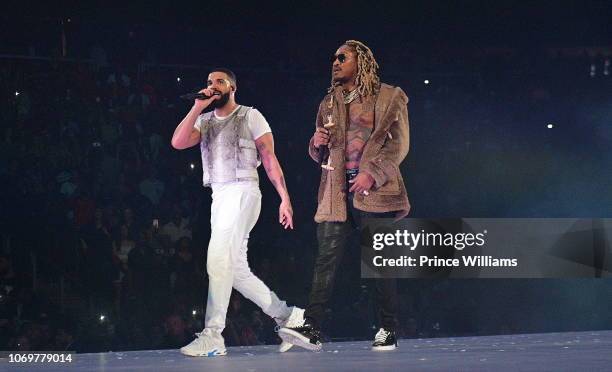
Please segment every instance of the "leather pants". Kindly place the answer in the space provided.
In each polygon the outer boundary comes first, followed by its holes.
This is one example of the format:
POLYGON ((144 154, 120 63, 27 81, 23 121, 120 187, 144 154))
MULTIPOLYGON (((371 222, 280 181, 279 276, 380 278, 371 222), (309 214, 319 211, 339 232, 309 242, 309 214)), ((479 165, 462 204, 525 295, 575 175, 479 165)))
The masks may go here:
MULTIPOLYGON (((350 192, 347 202, 347 208, 349 216, 346 222, 327 222, 319 223, 317 227, 318 255, 315 264, 309 303, 305 312, 305 316, 309 322, 319 329, 323 319, 325 308, 332 294, 335 275, 338 265, 342 260, 347 241, 351 234, 358 234, 362 218, 393 218, 395 213, 371 213, 358 210, 353 207, 353 194, 350 192)), ((376 301, 378 308, 380 326, 388 330, 395 330, 397 322, 396 318, 397 308, 397 288, 396 279, 370 279, 375 281, 376 291, 376 301)), ((350 251, 360 253, 359 246, 350 251)))

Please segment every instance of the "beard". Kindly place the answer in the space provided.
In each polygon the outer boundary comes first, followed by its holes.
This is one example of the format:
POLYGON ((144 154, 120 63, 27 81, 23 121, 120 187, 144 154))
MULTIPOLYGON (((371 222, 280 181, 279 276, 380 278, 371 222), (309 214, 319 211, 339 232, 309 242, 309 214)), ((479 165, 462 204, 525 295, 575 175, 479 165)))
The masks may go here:
POLYGON ((228 92, 223 94, 216 100, 211 102, 209 106, 209 108, 213 109, 217 109, 222 107, 226 105, 228 103, 230 96, 230 92, 228 92))
POLYGON ((336 76, 332 75, 332 79, 333 83, 342 84, 346 83, 347 82, 351 79, 343 76, 336 76))

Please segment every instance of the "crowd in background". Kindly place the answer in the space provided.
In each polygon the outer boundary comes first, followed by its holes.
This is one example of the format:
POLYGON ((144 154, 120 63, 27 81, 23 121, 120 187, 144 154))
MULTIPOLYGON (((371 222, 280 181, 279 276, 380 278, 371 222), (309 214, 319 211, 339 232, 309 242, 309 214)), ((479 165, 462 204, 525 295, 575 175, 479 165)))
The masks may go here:
MULTIPOLYGON (((0 59, 1 136, 0 141, 1 226, 0 277, 0 344, 11 350, 64 350, 89 351, 176 348, 187 344, 202 327, 207 287, 205 256, 209 233, 210 190, 202 188, 199 148, 179 152, 170 147, 171 134, 191 105, 178 99, 178 95, 202 88, 209 66, 173 67, 114 62, 103 48, 95 47, 87 61, 0 59)), ((410 97, 411 152, 402 168, 413 206, 413 217, 456 217, 605 216, 612 199, 604 181, 610 177, 611 99, 610 57, 526 54, 460 55, 450 61, 430 56, 386 58, 401 51, 381 49, 382 80, 402 87, 410 97)), ((329 84, 328 71, 292 69, 290 62, 250 70, 247 63, 234 68, 238 76, 237 102, 256 106, 267 118, 274 133, 278 157, 284 169, 295 212, 296 229, 287 233, 277 223, 278 198, 263 171, 259 176, 264 197, 261 217, 250 238, 249 257, 254 273, 290 304, 306 305, 316 248, 314 214, 320 168, 307 156, 306 146, 312 133, 317 105, 329 84)), ((599 294, 611 291, 605 282, 596 287, 584 282, 526 284, 515 282, 402 280, 399 337, 427 337, 557 329, 562 321, 567 329, 612 326, 612 321, 603 309, 590 319, 572 318, 559 309, 551 321, 544 314, 521 317, 520 307, 537 306, 538 293, 555 284, 569 292, 588 287, 578 306, 594 305, 599 294), (496 317, 496 309, 515 307, 510 316, 496 317)), ((340 272, 326 327, 326 337, 355 339, 371 337, 376 320, 369 294, 372 284, 359 278, 359 254, 357 249, 348 256, 340 272)), ((238 293, 232 294, 224 336, 229 346, 280 343, 274 331, 274 322, 238 293)), ((560 294, 548 306, 568 300, 560 294)))

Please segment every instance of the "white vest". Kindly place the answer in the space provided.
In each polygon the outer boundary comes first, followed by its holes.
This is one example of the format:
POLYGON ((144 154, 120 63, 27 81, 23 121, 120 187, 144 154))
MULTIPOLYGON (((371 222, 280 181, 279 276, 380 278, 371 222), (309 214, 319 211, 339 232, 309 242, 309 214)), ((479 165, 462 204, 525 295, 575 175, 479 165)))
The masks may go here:
POLYGON ((261 164, 258 152, 247 123, 247 114, 252 107, 239 106, 237 110, 228 117, 222 120, 215 118, 213 111, 203 114, 202 123, 200 129, 201 141, 200 145, 201 149, 203 172, 203 183, 206 188, 212 183, 223 183, 252 180, 258 181, 257 167, 261 164))

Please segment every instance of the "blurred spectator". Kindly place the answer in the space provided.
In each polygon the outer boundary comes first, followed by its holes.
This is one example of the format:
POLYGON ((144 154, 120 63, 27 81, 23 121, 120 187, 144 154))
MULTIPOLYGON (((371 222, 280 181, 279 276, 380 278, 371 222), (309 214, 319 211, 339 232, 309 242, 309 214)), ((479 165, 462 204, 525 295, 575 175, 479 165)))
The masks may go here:
POLYGON ((164 182, 158 178, 158 176, 156 168, 152 166, 148 166, 146 169, 146 177, 140 182, 139 187, 140 193, 149 199, 150 202, 155 206, 159 205, 160 200, 164 192, 165 186, 164 182))
POLYGON ((169 222, 162 226, 160 233, 160 235, 164 235, 169 238, 170 242, 174 244, 181 238, 185 237, 192 239, 192 234, 190 224, 190 222, 187 218, 183 217, 182 211, 180 205, 174 203, 173 207, 172 216, 169 222))
POLYGON ((131 278, 131 292, 137 296, 146 296, 152 289, 152 283, 150 279, 156 274, 154 271, 155 266, 154 259, 155 254, 151 227, 147 226, 143 226, 140 231, 140 238, 134 248, 129 251, 128 258, 128 265, 131 278))
POLYGON ((102 210, 97 207, 95 214, 93 223, 83 229, 81 240, 85 257, 86 273, 88 276, 87 282, 91 296, 93 308, 106 311, 110 310, 114 292, 113 282, 119 274, 113 262, 113 257, 114 247, 113 240, 105 223, 102 218, 102 210))
POLYGON ((125 228, 126 236, 133 241, 137 240, 139 236, 138 227, 136 223, 134 213, 132 209, 128 207, 123 209, 122 219, 122 223, 121 228, 125 228))
POLYGON ((172 314, 165 318, 164 327, 165 331, 164 338, 162 345, 161 344, 162 348, 179 348, 191 339, 193 335, 188 334, 186 324, 182 317, 176 314, 172 314))
POLYGON ((92 68, 94 72, 98 72, 99 70, 108 66, 108 59, 106 51, 101 45, 95 45, 90 48, 90 58, 92 61, 92 68))
POLYGON ((174 281, 173 285, 176 295, 188 295, 195 294, 196 298, 203 292, 197 290, 202 288, 202 279, 203 275, 199 272, 197 264, 194 259, 190 238, 184 237, 176 242, 176 253, 172 259, 171 268, 173 281, 174 281))

